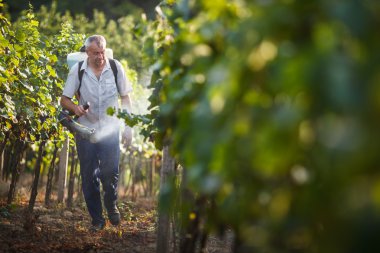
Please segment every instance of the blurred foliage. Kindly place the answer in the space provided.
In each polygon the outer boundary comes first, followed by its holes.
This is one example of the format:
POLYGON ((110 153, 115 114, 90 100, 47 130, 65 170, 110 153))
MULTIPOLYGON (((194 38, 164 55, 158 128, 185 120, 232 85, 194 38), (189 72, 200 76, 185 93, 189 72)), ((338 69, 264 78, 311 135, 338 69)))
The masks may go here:
MULTIPOLYGON (((107 16, 107 20, 116 19, 142 10, 138 6, 142 7, 148 13, 157 4, 157 0, 144 1, 144 3, 140 3, 139 1, 130 1, 108 0, 109 1, 91 0, 78 1, 72 0, 66 0, 64 1, 58 1, 57 4, 58 12, 63 13, 70 11, 71 15, 82 14, 91 19, 94 18, 93 14, 95 9, 101 10, 107 16)), ((44 5, 49 5, 55 0, 35 0, 31 1, 23 0, 7 0, 3 1, 9 6, 9 11, 14 19, 16 19, 20 16, 22 11, 28 9, 29 1, 37 9, 44 5)))
POLYGON ((143 55, 143 49, 145 37, 144 31, 147 21, 144 15, 142 15, 141 11, 130 15, 126 15, 116 20, 107 20, 105 13, 94 9, 92 19, 84 14, 76 14, 73 16, 68 10, 63 14, 58 11, 58 2, 54 1, 50 6, 42 6, 36 13, 36 17, 40 24, 39 28, 42 33, 49 35, 55 34, 59 31, 61 24, 67 22, 71 24, 76 32, 87 35, 85 37, 95 34, 101 34, 107 39, 107 47, 112 49, 114 54, 114 58, 127 60, 130 67, 141 73, 145 67, 143 55))
MULTIPOLYGON (((172 142, 172 153, 188 172, 188 185, 199 199, 206 197, 204 212, 198 213, 206 231, 233 229, 237 237, 236 252, 376 252, 380 250, 377 240, 380 226, 380 157, 378 153, 380 147, 379 48, 380 2, 375 0, 329 1, 325 0, 295 1, 194 0, 190 1, 178 1, 174 8, 166 8, 168 19, 175 32, 174 42, 169 45, 155 65, 154 85, 157 89, 159 110, 155 121, 163 139, 172 142)), ((183 217, 193 217, 188 209, 183 217)))
MULTIPOLYGON (((36 19, 39 21, 39 29, 41 33, 48 35, 58 34, 62 23, 68 22, 73 26, 73 30, 79 33, 89 36, 95 34, 101 34, 106 38, 108 47, 113 49, 115 59, 127 59, 130 67, 136 70, 141 78, 145 75, 147 75, 146 71, 147 67, 146 61, 149 61, 144 53, 147 38, 151 38, 147 35, 152 32, 148 30, 151 26, 146 14, 140 9, 133 7, 129 2, 117 3, 113 3, 114 1, 105 2, 101 4, 97 1, 85 1, 72 3, 74 1, 58 1, 55 0, 38 3, 38 8, 35 12, 36 19)), ((152 0, 143 4, 145 9, 153 9, 157 2, 152 0)), ((20 12, 21 18, 25 11, 20 12)), ((7 3, 12 7, 14 3, 7 3)), ((141 4, 136 2, 135 4, 141 4)))

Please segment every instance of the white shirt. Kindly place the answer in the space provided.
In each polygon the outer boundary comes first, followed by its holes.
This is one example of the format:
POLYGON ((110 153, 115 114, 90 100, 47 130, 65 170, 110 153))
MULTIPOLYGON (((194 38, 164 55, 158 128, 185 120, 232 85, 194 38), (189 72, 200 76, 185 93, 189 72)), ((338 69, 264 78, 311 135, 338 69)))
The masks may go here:
MULTIPOLYGON (((107 108, 112 107, 117 110, 119 108, 118 93, 122 96, 127 95, 132 89, 131 83, 127 78, 124 70, 120 62, 116 60, 115 61, 118 72, 117 77, 117 83, 116 85, 114 75, 108 59, 106 59, 106 63, 100 76, 99 81, 89 66, 87 65, 87 57, 81 67, 81 71, 84 69, 80 91, 80 99, 79 103, 82 105, 86 102, 90 103, 89 111, 78 119, 79 123, 96 130, 92 142, 96 142, 101 139, 119 130, 120 126, 120 121, 114 116, 107 115, 107 108)), ((63 95, 70 98, 73 98, 79 87, 78 64, 77 62, 70 70, 63 92, 63 95)))

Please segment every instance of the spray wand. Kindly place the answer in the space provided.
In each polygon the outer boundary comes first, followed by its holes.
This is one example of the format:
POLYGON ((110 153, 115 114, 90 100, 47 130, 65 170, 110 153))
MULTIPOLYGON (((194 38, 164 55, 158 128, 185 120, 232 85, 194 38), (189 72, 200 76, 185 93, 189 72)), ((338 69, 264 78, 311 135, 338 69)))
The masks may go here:
MULTIPOLYGON (((70 132, 79 134, 82 138, 89 140, 91 136, 95 133, 95 129, 94 128, 90 128, 78 123, 77 121, 78 117, 72 117, 75 115, 66 109, 64 109, 59 113, 58 118, 59 122, 70 131, 70 132)), ((85 102, 83 106, 84 110, 86 110, 89 108, 90 104, 89 102, 85 102)))

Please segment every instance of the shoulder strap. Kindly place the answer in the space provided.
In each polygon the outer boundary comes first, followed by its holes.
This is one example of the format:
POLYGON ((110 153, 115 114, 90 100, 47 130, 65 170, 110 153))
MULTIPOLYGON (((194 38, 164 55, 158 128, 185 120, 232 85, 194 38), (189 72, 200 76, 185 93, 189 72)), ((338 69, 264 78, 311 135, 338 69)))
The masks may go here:
POLYGON ((116 86, 117 84, 117 76, 118 72, 117 67, 115 61, 116 60, 110 59, 109 58, 109 62, 114 75, 116 86))
POLYGON ((78 69, 79 85, 77 93, 78 91, 78 98, 80 95, 80 90, 82 82, 83 74, 84 74, 84 70, 81 70, 82 64, 83 66, 84 61, 80 61, 78 64, 78 69))

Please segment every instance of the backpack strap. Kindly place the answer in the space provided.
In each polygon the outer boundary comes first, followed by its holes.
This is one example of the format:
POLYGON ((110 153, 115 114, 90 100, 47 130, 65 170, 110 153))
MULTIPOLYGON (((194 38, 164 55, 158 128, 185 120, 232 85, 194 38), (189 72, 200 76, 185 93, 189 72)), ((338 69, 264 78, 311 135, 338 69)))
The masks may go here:
MULTIPOLYGON (((78 64, 78 69, 79 85, 77 93, 78 93, 77 99, 79 100, 80 94, 80 90, 82 82, 84 72, 84 68, 83 70, 81 70, 82 64, 83 66, 84 61, 80 61, 78 64)), ((118 72, 117 67, 115 61, 116 60, 110 59, 109 58, 109 62, 114 75, 116 87, 117 85, 117 76, 118 72)))
POLYGON ((82 82, 83 74, 84 74, 84 70, 81 70, 82 64, 83 66, 84 61, 80 61, 78 64, 78 71, 79 83, 78 92, 77 90, 78 95, 77 97, 79 101, 80 94, 80 90, 82 82))
POLYGON ((109 62, 114 75, 115 81, 116 86, 117 84, 117 76, 118 72, 117 67, 115 61, 116 60, 110 59, 109 58, 109 62))

